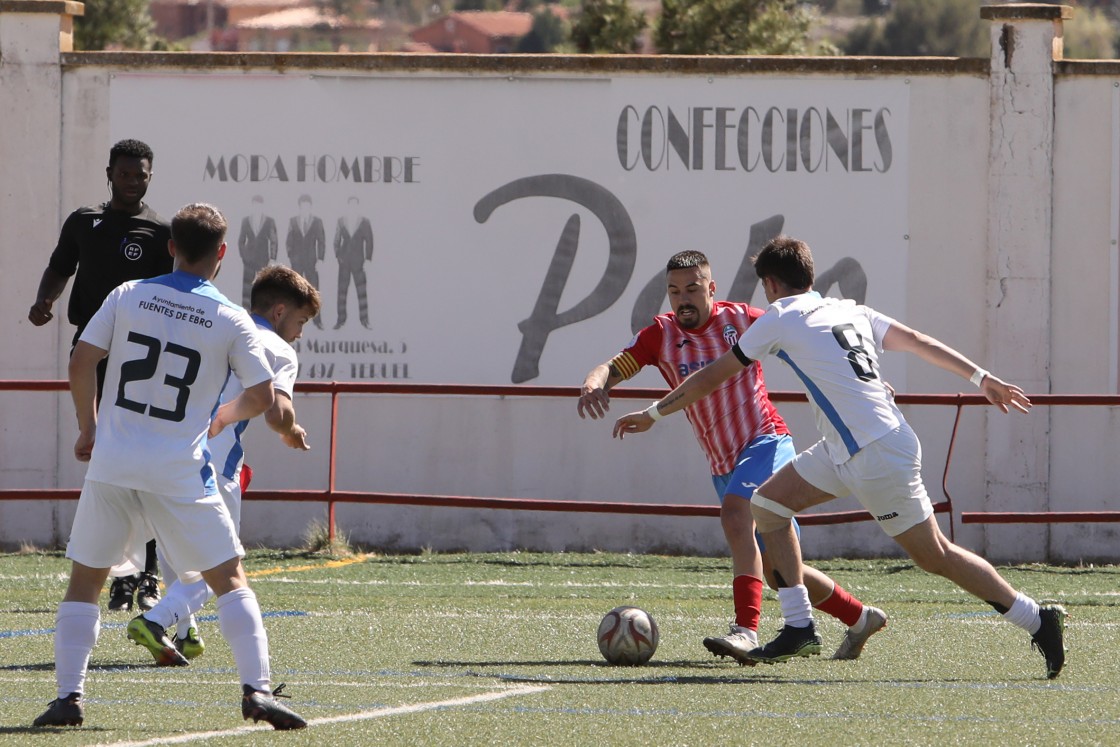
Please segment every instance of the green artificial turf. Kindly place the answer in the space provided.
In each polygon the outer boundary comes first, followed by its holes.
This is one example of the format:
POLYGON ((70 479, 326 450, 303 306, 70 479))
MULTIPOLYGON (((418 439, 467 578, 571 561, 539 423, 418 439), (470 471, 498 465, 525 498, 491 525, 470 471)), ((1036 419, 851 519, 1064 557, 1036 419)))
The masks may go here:
MULTIPOLYGON (((155 668, 148 653, 125 639, 124 626, 134 613, 102 611, 102 629, 87 678, 85 727, 37 730, 28 726, 54 696, 53 645, 54 612, 64 590, 68 564, 59 554, 0 555, 0 743, 46 745, 132 744, 443 745, 685 745, 1120 744, 1120 664, 1112 654, 1117 638, 1120 567, 1068 568, 1035 565, 1001 568, 1013 585, 1040 600, 1060 601, 1069 609, 1067 669, 1051 682, 1027 635, 943 579, 929 576, 903 560, 814 562, 854 594, 890 614, 889 627, 872 639, 858 662, 828 661, 845 629, 833 619, 817 614, 825 655, 774 666, 745 667, 711 656, 700 643, 705 636, 724 634, 732 616, 728 559, 600 554, 474 554, 370 555, 341 560, 272 551, 252 551, 245 564, 266 616, 275 684, 285 682, 291 706, 312 723, 306 732, 241 731, 238 678, 211 605, 201 612, 206 653, 186 668, 155 668), (650 664, 632 668, 607 666, 598 652, 594 633, 603 614, 622 603, 641 607, 657 618, 661 643, 650 664)), ((767 641, 782 623, 775 595, 767 591, 760 636, 767 641)))

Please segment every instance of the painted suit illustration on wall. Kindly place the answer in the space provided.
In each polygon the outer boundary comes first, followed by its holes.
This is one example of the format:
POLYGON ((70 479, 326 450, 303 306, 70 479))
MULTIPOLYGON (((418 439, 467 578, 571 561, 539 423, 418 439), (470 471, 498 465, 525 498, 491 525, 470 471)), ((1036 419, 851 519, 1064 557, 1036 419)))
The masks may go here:
POLYGON ((256 194, 252 199, 250 214, 242 220, 238 243, 239 252, 243 263, 242 306, 249 308, 252 284, 257 273, 272 261, 276 260, 278 248, 278 235, 274 219, 264 214, 264 198, 256 194))
POLYGON ((346 215, 339 219, 334 239, 334 249, 338 262, 338 317, 334 328, 338 329, 345 324, 347 317, 347 306, 350 284, 353 279, 358 301, 359 320, 364 328, 370 328, 367 294, 367 280, 364 264, 372 259, 373 247, 373 234, 369 219, 360 215, 358 197, 350 197, 348 202, 346 215))
MULTIPOLYGON (((325 256, 325 231, 321 218, 312 214, 312 201, 309 195, 305 194, 300 196, 298 201, 299 213, 290 219, 286 238, 286 246, 290 267, 304 277, 318 290, 320 286, 317 265, 325 256)), ((318 329, 323 327, 320 317, 316 316, 312 321, 318 329)))

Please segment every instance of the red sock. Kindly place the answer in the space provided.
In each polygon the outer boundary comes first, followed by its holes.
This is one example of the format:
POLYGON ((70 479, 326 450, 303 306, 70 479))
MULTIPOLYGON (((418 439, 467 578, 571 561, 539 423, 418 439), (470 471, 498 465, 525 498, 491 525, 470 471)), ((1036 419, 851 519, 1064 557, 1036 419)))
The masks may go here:
POLYGON ((833 593, 821 603, 814 605, 817 609, 838 619, 846 625, 850 627, 858 622, 862 613, 863 605, 861 601, 852 596, 838 584, 834 584, 833 593))
POLYGON ((760 617, 763 589, 763 581, 756 577, 741 575, 733 578, 733 595, 736 625, 757 631, 760 617))

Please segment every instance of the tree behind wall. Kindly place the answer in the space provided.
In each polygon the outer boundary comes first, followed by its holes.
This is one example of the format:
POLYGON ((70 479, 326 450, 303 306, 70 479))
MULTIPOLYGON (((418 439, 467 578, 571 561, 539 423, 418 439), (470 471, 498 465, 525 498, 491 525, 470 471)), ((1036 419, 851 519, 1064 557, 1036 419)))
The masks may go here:
POLYGON ((76 49, 93 51, 108 49, 149 50, 166 47, 166 42, 154 33, 154 24, 149 11, 149 0, 84 0, 84 15, 74 18, 74 44, 76 49))
POLYGON ((565 22, 547 6, 533 14, 533 20, 530 32, 520 39, 515 48, 516 52, 529 54, 557 52, 560 46, 568 37, 569 31, 565 22))
POLYGON ((627 0, 582 0, 579 13, 572 27, 571 38, 578 51, 584 53, 611 53, 618 54, 633 53, 640 50, 642 33, 648 25, 645 15, 633 9, 627 0))
POLYGON ((851 55, 987 57, 990 50, 988 23, 980 18, 979 3, 974 0, 894 0, 887 15, 858 26, 843 44, 844 52, 851 55))
POLYGON ((340 16, 354 20, 363 20, 369 13, 369 9, 365 0, 316 0, 316 5, 321 12, 336 16, 340 16))
POLYGON ((1079 7, 1073 14, 1073 18, 1065 22, 1063 35, 1064 53, 1065 59, 1114 59, 1117 51, 1117 43, 1120 39, 1117 24, 1104 9, 1079 7))
POLYGON ((457 11, 501 11, 505 6, 504 0, 455 0, 453 8, 457 11))
POLYGON ((829 53, 834 52, 826 45, 817 45, 810 38, 809 34, 816 19, 814 12, 798 0, 662 0, 662 12, 654 34, 654 44, 661 54, 735 55, 740 54, 788 55, 829 53))

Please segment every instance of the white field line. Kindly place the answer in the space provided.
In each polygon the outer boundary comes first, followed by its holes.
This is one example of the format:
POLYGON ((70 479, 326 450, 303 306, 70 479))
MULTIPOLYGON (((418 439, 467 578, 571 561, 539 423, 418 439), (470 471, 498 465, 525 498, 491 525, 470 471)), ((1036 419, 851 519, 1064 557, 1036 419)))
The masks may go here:
MULTIPOLYGON (((458 698, 389 708, 385 708, 345 715, 312 719, 308 723, 309 727, 360 721, 474 704, 534 693, 550 689, 548 686, 521 686, 515 688, 458 698)), ((146 747, 160 745, 180 744, 230 736, 257 731, 270 731, 272 727, 265 725, 255 725, 223 730, 193 733, 141 741, 108 743, 102 747, 146 747)))
MULTIPOLYGON (((328 683, 321 681, 303 682, 291 677, 285 677, 286 683, 293 688, 312 685, 319 686, 326 684, 335 688, 357 688, 368 689, 372 687, 391 689, 402 689, 425 688, 429 689, 452 688, 459 690, 488 690, 495 684, 462 679, 464 675, 454 673, 448 674, 426 672, 413 674, 406 672, 385 674, 378 672, 359 672, 352 676, 363 678, 352 681, 333 680, 328 683), (368 679, 372 675, 383 677, 392 677, 400 679, 379 681, 373 686, 368 679), (448 681, 446 677, 456 677, 456 681, 448 681), (441 676, 446 679, 434 679, 441 676)), ((131 677, 114 677, 110 680, 99 678, 98 683, 113 684, 142 685, 158 687, 181 685, 191 687, 230 687, 237 673, 231 672, 220 679, 197 678, 131 677)), ((42 684, 47 681, 42 677, 14 676, 1 676, 0 682, 7 684, 42 684)), ((96 702, 98 696, 90 695, 90 702, 96 702)), ((5 696, 0 702, 11 699, 5 696)))
POLYGON ((636 581, 614 582, 532 582, 497 580, 475 581, 467 580, 446 582, 378 580, 316 579, 306 579, 297 577, 273 576, 268 578, 254 579, 253 584, 303 584, 310 585, 396 587, 425 588, 493 587, 518 587, 548 589, 553 588, 594 589, 640 588, 663 589, 729 589, 730 583, 710 584, 672 584, 640 582, 636 581))

